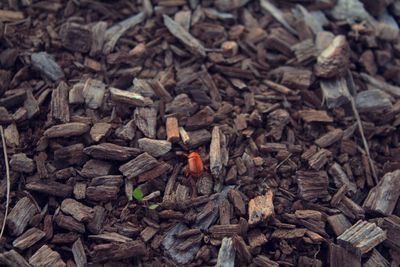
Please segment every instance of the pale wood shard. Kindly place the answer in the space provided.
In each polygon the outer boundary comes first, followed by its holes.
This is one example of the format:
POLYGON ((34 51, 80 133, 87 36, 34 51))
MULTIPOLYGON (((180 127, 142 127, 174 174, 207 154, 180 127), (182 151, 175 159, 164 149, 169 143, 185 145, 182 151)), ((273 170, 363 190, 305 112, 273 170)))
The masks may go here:
POLYGON ((330 267, 361 267, 361 256, 356 254, 357 253, 353 253, 347 249, 344 248, 339 245, 335 245, 334 243, 330 243, 329 246, 329 255, 330 267))
POLYGON ((98 122, 100 123, 95 123, 90 130, 90 135, 93 141, 95 142, 99 142, 102 138, 106 136, 111 132, 112 126, 111 124, 102 122, 98 122))
POLYGON ((330 195, 327 190, 329 182, 327 173, 324 171, 297 171, 296 178, 299 190, 299 193, 302 198, 306 200, 314 200, 320 198, 325 198, 330 195))
POLYGON ((263 83, 267 85, 267 86, 275 91, 276 91, 285 95, 293 95, 297 93, 291 89, 287 87, 274 82, 269 80, 264 80, 263 83))
POLYGON ((32 246, 39 241, 46 235, 45 232, 44 232, 37 228, 34 227, 28 230, 16 239, 13 242, 13 246, 19 249, 24 250, 31 247, 32 246))
POLYGON ((37 53, 33 53, 31 56, 32 64, 35 69, 36 69, 51 80, 55 82, 59 81, 65 77, 63 71, 56 61, 54 60, 53 56, 50 55, 46 52, 41 52, 37 53))
POLYGON ((71 196, 73 190, 72 186, 60 183, 53 181, 48 181, 42 180, 44 181, 36 182, 31 182, 27 184, 26 185, 26 189, 30 190, 53 196, 64 198, 71 196))
POLYGON ((150 170, 159 165, 159 162, 153 157, 147 153, 145 152, 138 156, 134 159, 126 163, 119 168, 119 169, 123 174, 126 178, 132 179, 145 172, 150 170))
POLYGON ((139 107, 135 109, 133 116, 134 121, 139 130, 147 137, 153 139, 157 138, 156 137, 157 115, 157 110, 154 108, 139 107))
POLYGON ((210 170, 213 175, 217 178, 221 173, 223 167, 221 149, 221 137, 220 139, 221 134, 220 130, 218 126, 214 126, 212 133, 212 135, 210 147, 210 170))
POLYGON ((69 104, 81 104, 85 102, 85 99, 83 95, 83 89, 85 85, 85 83, 81 82, 74 84, 69 92, 68 98, 69 104))
POLYGON ((341 140, 343 136, 343 130, 341 129, 334 129, 323 135, 316 140, 315 139, 315 144, 316 144, 320 147, 324 148, 330 146, 335 143, 341 140))
POLYGON ((266 222, 273 216, 274 216, 273 193, 270 189, 263 196, 258 196, 255 198, 250 200, 248 207, 249 219, 248 221, 249 225, 254 225, 260 222, 266 222))
POLYGON ((146 243, 151 240, 158 231, 158 229, 150 226, 147 226, 147 227, 141 231, 140 236, 145 243, 146 243))
POLYGON ((136 128, 135 124, 133 120, 131 120, 126 124, 121 126, 115 130, 115 135, 119 138, 123 140, 130 141, 132 141, 135 136, 136 132, 136 128))
POLYGON ((80 200, 86 198, 86 190, 87 186, 86 183, 81 182, 77 182, 74 186, 73 190, 73 194, 75 198, 75 199, 80 200))
POLYGON ((367 261, 363 264, 363 267, 389 267, 390 265, 388 261, 375 249, 374 248, 370 256, 367 261))
POLYGON ((62 81, 61 81, 56 89, 53 90, 51 102, 51 114, 53 118, 54 119, 63 123, 66 123, 70 121, 70 115, 68 101, 69 89, 66 83, 62 81))
POLYGON ((279 267, 279 263, 274 261, 263 255, 259 255, 253 259, 253 262, 256 266, 261 267, 279 267))
POLYGON ((325 101, 328 108, 333 108, 341 106, 344 104, 349 102, 351 96, 349 90, 347 86, 347 83, 345 78, 338 78, 336 79, 328 79, 320 80, 320 84, 323 95, 323 100, 325 101))
POLYGON ((340 76, 344 76, 347 72, 350 63, 349 59, 350 49, 345 36, 339 35, 334 38, 329 46, 321 52, 317 59, 317 63, 315 66, 315 74, 320 77, 326 78, 330 78, 340 76))
POLYGON ((269 13, 291 33, 296 35, 297 34, 296 30, 293 29, 286 20, 284 15, 281 10, 276 7, 268 0, 260 0, 260 5, 265 11, 269 13))
POLYGON ((92 41, 90 51, 90 56, 92 57, 96 56, 101 53, 105 40, 105 35, 107 28, 107 23, 104 21, 100 21, 96 23, 95 23, 91 29, 92 41))
POLYGON ((132 240, 132 239, 123 235, 113 232, 103 232, 105 233, 94 235, 89 235, 89 238, 92 239, 100 241, 113 242, 126 243, 134 240, 132 240))
POLYGON ((0 10, 0 21, 5 22, 12 22, 25 19, 24 18, 24 16, 23 12, 18 11, 6 10, 0 10))
POLYGON ((386 92, 387 93, 395 97, 400 97, 400 87, 396 86, 390 84, 377 79, 367 74, 363 73, 361 73, 361 78, 366 82, 372 86, 374 88, 376 88, 386 92))
POLYGON ((370 112, 381 113, 385 111, 389 111, 393 108, 389 95, 381 90, 377 89, 371 89, 369 90, 363 91, 358 93, 355 98, 355 102, 357 109, 360 113, 365 113, 370 112))
POLYGON ((232 238, 226 237, 222 239, 222 241, 220 249, 219 249, 216 267, 234 267, 235 259, 235 251, 232 238))
POLYGON ((83 234, 84 232, 85 234, 85 227, 84 223, 82 223, 74 219, 73 217, 64 215, 61 213, 58 214, 54 216, 54 221, 57 225, 57 226, 66 230, 83 234))
POLYGON ((193 54, 204 57, 206 56, 206 52, 205 49, 201 43, 195 38, 184 28, 179 24, 166 15, 163 15, 163 18, 164 24, 170 32, 173 35, 183 43, 193 54))
POLYGON ((66 265, 62 259, 59 253, 53 250, 48 246, 44 245, 39 249, 30 257, 29 262, 33 267, 65 267, 66 265))
POLYGON ((14 250, 10 250, 0 254, 0 263, 1 263, 9 267, 31 267, 31 266, 18 252, 14 250))
POLYGON ((172 147, 172 145, 169 141, 161 140, 156 140, 148 138, 142 138, 138 140, 138 145, 141 150, 150 154, 151 156, 155 157, 159 157, 164 155, 170 151, 172 147))
POLYGON ((364 202, 363 206, 366 210, 371 211, 377 212, 386 215, 391 215, 395 208, 397 202, 400 196, 400 190, 398 190, 400 187, 400 170, 393 171, 395 172, 386 173, 376 186, 371 189, 367 197, 364 202))
POLYGON ((86 206, 79 202, 73 199, 69 198, 70 199, 64 199, 62 203, 61 204, 61 209, 65 214, 70 215, 77 220, 81 222, 87 222, 93 219, 94 215, 94 211, 91 207, 86 206))
POLYGON ((83 149, 83 152, 88 155, 92 157, 97 159, 110 160, 124 161, 129 159, 140 154, 140 150, 135 148, 121 146, 111 143, 100 143, 102 144, 94 145, 90 146, 83 149))
POLYGON ((328 170, 328 172, 333 178, 334 183, 337 188, 339 188, 344 185, 346 185, 349 191, 353 192, 354 194, 357 190, 357 187, 355 183, 349 179, 346 173, 341 166, 336 162, 334 162, 328 170))
POLYGON ((48 138, 55 138, 60 137, 64 138, 68 137, 77 136, 81 135, 89 131, 90 127, 90 126, 84 123, 76 122, 70 122, 72 123, 68 123, 56 125, 51 127, 44 132, 44 136, 48 138))
POLYGON ((87 259, 86 255, 82 242, 80 238, 78 238, 74 243, 72 246, 72 251, 76 266, 79 267, 83 267, 87 266, 87 259))
POLYGON ((267 126, 269 131, 268 134, 274 138, 274 140, 279 141, 282 137, 283 132, 286 126, 290 121, 290 117, 289 112, 283 109, 277 109, 268 114, 267 126))
POLYGON ((0 123, 4 124, 8 124, 13 122, 13 117, 8 111, 5 107, 1 106, 0 107, 0 123))
POLYGON ((352 226, 351 225, 351 224, 343 214, 336 214, 328 217, 327 218, 328 223, 334 232, 336 236, 339 236, 345 231, 352 226))
POLYGON ((153 102, 151 99, 143 96, 138 93, 122 90, 115 88, 111 87, 110 90, 111 98, 114 102, 126 104, 133 107, 142 107, 151 105, 153 102))
POLYGON ((94 79, 87 79, 83 87, 82 91, 82 95, 87 106, 92 109, 96 109, 100 108, 103 103, 103 99, 105 95, 106 90, 106 86, 102 81, 94 79))
POLYGON ((371 250, 386 239, 386 232, 384 231, 374 223, 372 223, 365 221, 360 220, 349 229, 348 229, 337 238, 339 244, 343 245, 343 246, 359 255, 363 255, 371 250))
POLYGON ((92 258, 94 262, 101 262, 107 260, 119 260, 131 258, 135 257, 139 257, 146 256, 147 252, 145 244, 141 241, 133 241, 125 243, 115 243, 103 244, 95 245, 93 249, 93 258, 92 258))
POLYGON ((167 117, 166 122, 166 126, 167 140, 172 143, 175 143, 179 141, 180 137, 179 132, 179 128, 178 121, 176 117, 167 117))
POLYGON ((26 154, 22 153, 17 153, 12 156, 9 163, 12 170, 18 172, 27 173, 31 173, 36 170, 36 165, 34 161, 26 156, 26 154))
POLYGON ((12 209, 7 218, 6 224, 7 224, 10 234, 14 236, 18 236, 21 235, 34 215, 38 212, 36 205, 27 197, 23 197, 25 198, 20 199, 17 203, 12 209))
POLYGON ((309 109, 307 110, 300 110, 299 113, 300 117, 306 122, 308 123, 313 122, 333 122, 333 118, 328 115, 326 111, 309 109))

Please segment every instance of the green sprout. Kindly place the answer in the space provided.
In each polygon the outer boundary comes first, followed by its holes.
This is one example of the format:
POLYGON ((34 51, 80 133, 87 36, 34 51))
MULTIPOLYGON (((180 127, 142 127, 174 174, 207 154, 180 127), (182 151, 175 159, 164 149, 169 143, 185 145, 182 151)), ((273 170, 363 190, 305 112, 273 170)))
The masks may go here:
MULTIPOLYGON (((140 202, 141 201, 144 199, 144 194, 142 190, 138 187, 134 189, 132 193, 133 198, 140 202)), ((148 209, 153 210, 157 209, 159 206, 159 204, 153 203, 147 206, 148 209)))

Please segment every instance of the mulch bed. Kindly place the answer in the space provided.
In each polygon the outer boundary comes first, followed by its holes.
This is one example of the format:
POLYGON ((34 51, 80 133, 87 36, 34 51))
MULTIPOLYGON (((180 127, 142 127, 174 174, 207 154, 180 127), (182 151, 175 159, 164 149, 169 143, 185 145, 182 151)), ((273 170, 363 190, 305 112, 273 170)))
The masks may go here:
POLYGON ((258 0, 187 0, 98 1, 94 0, 9 0, 0 2, 0 125, 4 128, 0 162, 0 219, 6 226, 1 240, 0 263, 10 267, 41 266, 262 266, 321 266, 344 267, 400 266, 400 98, 400 41, 399 34, 400 2, 388 0, 258 0), (6 159, 11 169, 8 176, 6 159))

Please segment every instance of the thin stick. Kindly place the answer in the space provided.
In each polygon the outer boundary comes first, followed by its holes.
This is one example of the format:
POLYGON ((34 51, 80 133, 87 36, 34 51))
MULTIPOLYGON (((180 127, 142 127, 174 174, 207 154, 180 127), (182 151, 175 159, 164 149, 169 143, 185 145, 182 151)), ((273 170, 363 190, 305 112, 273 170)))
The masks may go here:
POLYGON ((0 130, 3 148, 4 157, 6 169, 7 186, 6 205, 6 209, 5 213, 1 230, 0 235, 0 239, 2 238, 5 228, 7 216, 8 216, 9 203, 10 193, 10 176, 8 160, 7 153, 6 144, 4 136, 4 131, 2 126, 0 124, 0 130))

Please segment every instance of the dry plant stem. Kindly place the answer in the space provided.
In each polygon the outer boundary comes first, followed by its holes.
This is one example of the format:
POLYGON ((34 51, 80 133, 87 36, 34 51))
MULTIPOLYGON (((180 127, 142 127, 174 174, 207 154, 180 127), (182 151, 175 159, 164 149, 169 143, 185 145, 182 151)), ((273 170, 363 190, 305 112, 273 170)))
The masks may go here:
POLYGON ((6 203, 6 208, 4 217, 0 234, 0 239, 2 238, 6 223, 6 221, 8 214, 9 205, 10 189, 10 177, 8 160, 7 153, 6 145, 4 135, 4 131, 2 126, 0 124, 0 130, 2 142, 4 157, 6 169, 7 188, 6 203))

